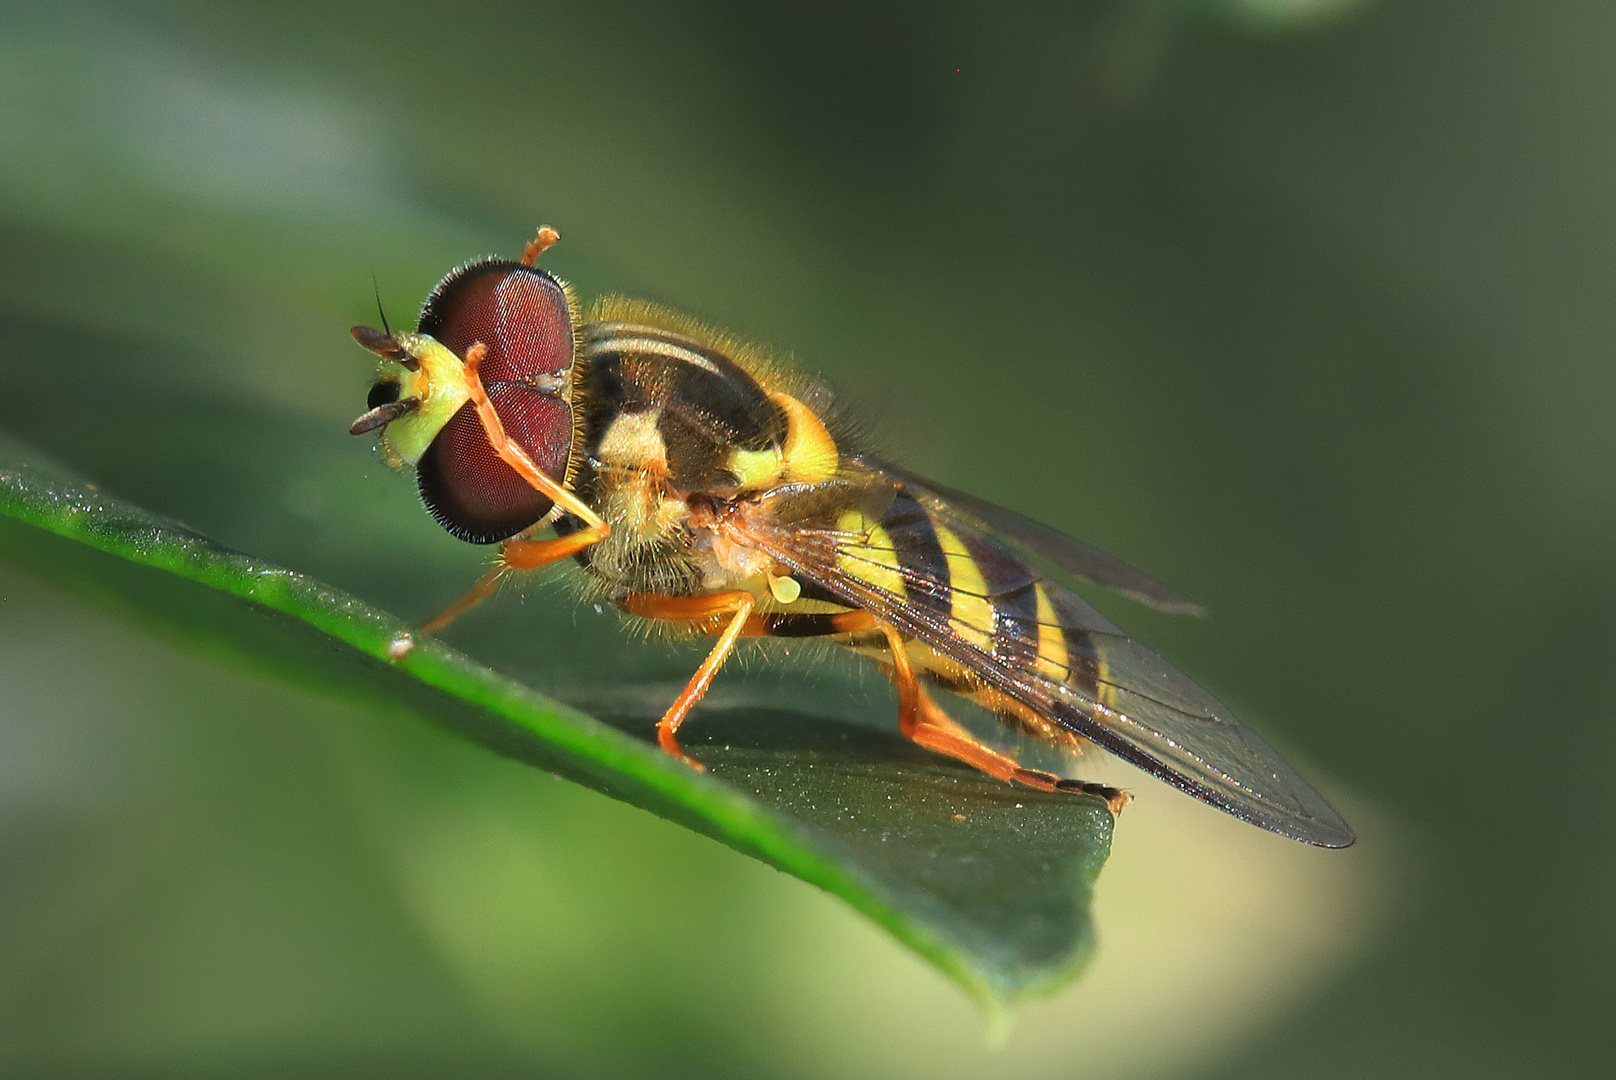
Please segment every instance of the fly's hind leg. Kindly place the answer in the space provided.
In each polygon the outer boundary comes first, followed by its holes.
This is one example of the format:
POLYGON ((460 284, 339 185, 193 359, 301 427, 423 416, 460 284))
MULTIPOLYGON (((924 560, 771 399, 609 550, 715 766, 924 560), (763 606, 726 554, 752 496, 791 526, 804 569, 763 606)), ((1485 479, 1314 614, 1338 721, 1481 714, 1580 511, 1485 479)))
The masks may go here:
POLYGON ((1090 795, 1104 800, 1113 816, 1118 815, 1133 799, 1133 795, 1127 791, 1101 784, 1057 777, 1054 790, 1071 793, 1090 795))
POLYGON ((892 678, 899 697, 899 723, 901 732, 912 741, 926 749, 953 757, 1003 781, 1017 780, 1042 790, 1055 790, 1057 778, 1049 774, 1022 768, 1009 759, 975 740, 934 702, 919 684, 903 638, 894 628, 882 623, 879 628, 886 637, 892 664, 892 678))
POLYGON ((1094 795, 1104 800, 1113 814, 1119 813, 1132 798, 1128 793, 1107 786, 1063 779, 1049 773, 1025 768, 976 740, 927 695, 917 679, 902 636, 892 627, 880 623, 892 660, 892 678, 899 697, 899 722, 902 733, 919 746, 957 759, 1001 780, 1019 782, 1040 790, 1061 791, 1094 795))
POLYGON ((658 744, 665 752, 698 771, 705 768, 700 762, 684 753, 677 740, 677 733, 692 708, 701 700, 746 628, 757 599, 749 592, 734 591, 695 597, 677 597, 654 594, 630 594, 618 602, 620 607, 632 614, 657 620, 706 624, 716 630, 721 622, 717 642, 682 692, 657 723, 658 744))

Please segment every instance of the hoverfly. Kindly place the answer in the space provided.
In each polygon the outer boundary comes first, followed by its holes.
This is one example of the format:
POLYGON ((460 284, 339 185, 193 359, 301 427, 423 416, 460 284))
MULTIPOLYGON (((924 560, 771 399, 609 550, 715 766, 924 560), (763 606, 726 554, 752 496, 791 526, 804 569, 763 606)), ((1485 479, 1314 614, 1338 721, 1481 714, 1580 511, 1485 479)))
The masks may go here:
POLYGON ((1310 844, 1343 848, 1355 839, 1343 819, 1259 737, 1232 720, 1215 700, 1085 602, 1032 568, 1027 553, 1164 610, 1194 610, 1193 604, 1125 563, 1041 524, 872 456, 839 426, 827 392, 741 342, 661 307, 618 297, 601 298, 584 317, 572 289, 536 264, 559 234, 546 226, 516 262, 489 257, 453 269, 428 296, 414 334, 354 327, 353 337, 383 360, 354 435, 381 429, 388 454, 415 468, 424 505, 445 529, 469 543, 502 545, 495 565, 469 592, 420 629, 432 633, 492 593, 507 574, 574 558, 598 592, 625 613, 717 637, 710 653, 656 726, 660 747, 691 766, 677 733, 742 637, 822 638, 872 658, 897 687, 900 729, 911 741, 1009 782, 1100 795, 1118 812, 1131 796, 1032 766, 1016 746, 1037 745, 1070 762, 1091 742, 1237 818, 1310 844), (953 692, 985 708, 1015 740, 985 740, 948 716, 930 690, 953 692))

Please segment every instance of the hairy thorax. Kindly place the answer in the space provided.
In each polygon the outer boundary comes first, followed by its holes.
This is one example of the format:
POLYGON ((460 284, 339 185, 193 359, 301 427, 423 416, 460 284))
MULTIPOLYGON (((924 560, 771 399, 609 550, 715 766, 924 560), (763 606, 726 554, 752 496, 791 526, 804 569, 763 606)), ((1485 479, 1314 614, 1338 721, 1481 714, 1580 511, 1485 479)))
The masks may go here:
POLYGON ((602 516, 615 524, 610 536, 589 551, 588 568, 613 597, 636 592, 682 595, 743 589, 762 592, 773 561, 754 549, 736 542, 719 527, 723 515, 713 512, 733 491, 695 487, 690 477, 676 475, 669 463, 656 409, 618 415, 600 437, 595 459, 596 504, 602 516))

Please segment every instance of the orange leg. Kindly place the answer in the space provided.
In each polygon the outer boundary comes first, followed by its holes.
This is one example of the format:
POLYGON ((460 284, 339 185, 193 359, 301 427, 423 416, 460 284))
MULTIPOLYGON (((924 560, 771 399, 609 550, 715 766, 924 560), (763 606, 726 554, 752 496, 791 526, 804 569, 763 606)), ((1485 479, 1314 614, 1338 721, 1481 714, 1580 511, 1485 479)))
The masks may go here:
POLYGON ((684 753, 677 741, 677 732, 693 707, 700 701, 747 626, 756 598, 749 592, 735 591, 696 597, 676 597, 651 594, 632 594, 619 601, 620 607, 633 614, 658 620, 688 622, 713 622, 725 615, 729 616, 713 648, 680 695, 657 724, 658 741, 663 751, 700 771, 705 766, 684 753))
MULTIPOLYGON (((549 497, 558 507, 586 523, 584 528, 567 536, 535 541, 511 540, 501 546, 500 560, 465 594, 420 626, 423 633, 436 633, 492 595, 505 575, 513 569, 535 569, 563 559, 607 537, 610 527, 572 493, 540 469, 522 449, 510 440, 482 385, 478 370, 488 350, 480 341, 469 348, 464 362, 467 388, 493 448, 502 459, 535 488, 549 497)), ((546 230, 541 230, 535 245, 546 238, 546 230)))
POLYGON ((952 757, 1006 782, 1017 781, 1040 790, 1058 790, 1095 795, 1106 800, 1114 815, 1131 801, 1131 795, 1107 786, 1064 779, 1043 771, 1023 768, 1007 757, 981 744, 947 715, 924 691, 917 679, 903 639, 895 629, 885 624, 879 626, 886 637, 893 666, 892 677, 899 696, 901 733, 923 748, 952 757))
POLYGON ((586 527, 574 536, 591 536, 590 540, 579 542, 579 547, 603 539, 610 533, 609 526, 573 493, 537 466, 522 448, 509 439, 480 379, 478 370, 488 350, 482 342, 476 342, 467 351, 464 371, 468 393, 492 447, 498 456, 534 488, 546 495, 562 510, 584 522, 586 527))
POLYGON ((501 581, 513 570, 537 569, 570 556, 601 539, 584 530, 566 536, 536 541, 510 540, 502 545, 498 562, 477 581, 469 591, 419 627, 421 633, 436 634, 460 616, 478 605, 496 592, 501 581))
POLYGON ((873 629, 876 624, 874 617, 867 611, 852 610, 832 614, 799 616, 772 614, 754 614, 749 617, 741 637, 757 637, 830 636, 840 634, 854 634, 873 629), (793 633, 788 627, 792 618, 815 620, 815 625, 810 633, 793 633))
POLYGON ((503 564, 495 563, 473 586, 469 591, 429 619, 419 625, 418 630, 424 634, 436 634, 460 616, 475 607, 494 593, 507 571, 503 564))

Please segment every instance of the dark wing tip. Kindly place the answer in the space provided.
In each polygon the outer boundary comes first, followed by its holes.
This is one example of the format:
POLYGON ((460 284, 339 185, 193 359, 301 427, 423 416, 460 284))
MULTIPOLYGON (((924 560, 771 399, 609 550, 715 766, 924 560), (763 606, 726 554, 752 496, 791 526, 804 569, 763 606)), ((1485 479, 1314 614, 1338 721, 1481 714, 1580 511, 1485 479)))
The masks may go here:
POLYGON ((1304 828, 1288 827, 1280 828, 1261 822, 1252 822, 1266 829, 1302 843, 1319 848, 1331 850, 1341 850, 1352 846, 1357 841, 1353 830, 1343 822, 1329 824, 1320 823, 1304 828))

